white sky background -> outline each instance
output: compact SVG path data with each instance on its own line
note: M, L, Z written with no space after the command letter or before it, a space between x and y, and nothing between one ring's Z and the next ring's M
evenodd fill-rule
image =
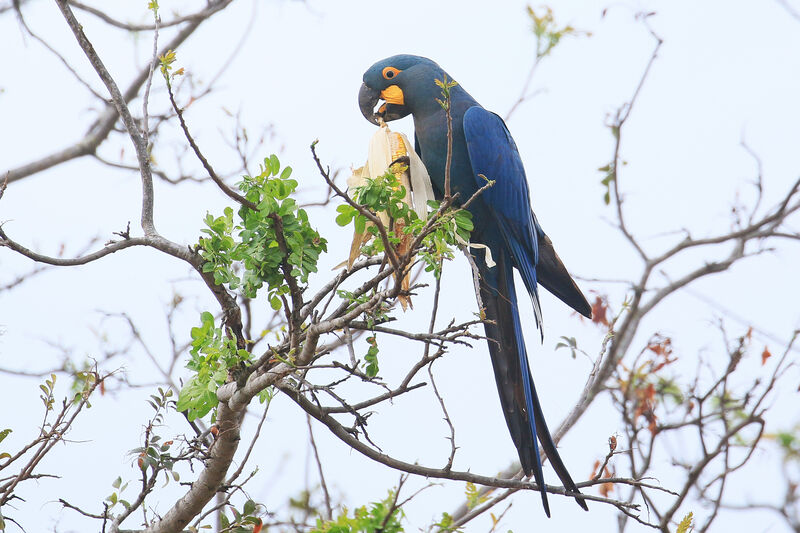
M545 91L518 109L509 124L527 168L535 212L569 269L582 277L625 279L639 274L639 260L609 223L614 213L602 203L599 168L611 159L613 138L603 122L632 93L655 44L634 12L655 11L650 24L665 42L623 134L623 157L628 163L620 172L631 228L652 251L679 237L663 234L688 227L696 237L728 229L731 202L752 200L755 161L738 145L743 138L763 161L767 206L772 205L797 177L800 164L800 24L776 2L615 2L604 18L602 2L550 1L557 19L593 34L564 40L538 70L532 86ZM523 2L323 2L240 2L215 17L178 50L178 62L202 84L210 80L232 52L252 17L253 30L212 94L193 104L185 115L203 150L218 170L235 166L235 154L221 141L233 132L233 122L223 109L238 112L252 137L273 126L261 156L277 151L313 200L324 193L307 146L317 138L319 155L335 169L362 163L373 127L362 118L355 101L362 74L374 61L400 52L434 58L484 106L504 115L519 95L533 57L534 42ZM126 344L121 321L101 321L102 312L127 312L136 320L157 357L168 349L163 309L175 290L190 299L178 324L185 339L203 310L217 308L185 266L150 250L130 249L86 267L49 270L12 292L0 293L0 367L43 371L59 360L58 344L80 360ZM11 185L0 203L0 219L11 237L41 252L75 254L95 235L104 243L130 220L137 234L141 188L137 175L78 160ZM98 513L115 477L136 480L125 451L138 445L150 410L142 400L153 388L97 397L69 437L82 443L59 448L41 469L63 478L26 484L18 493L26 500L13 515L30 531L86 531L87 525L57 503L58 496ZM96 103L36 41L22 36L13 15L0 18L0 168L14 168L79 140L91 122ZM502 416L485 346L472 350L459 349L435 365L437 382L456 425L456 468L491 475L517 458ZM727 273L698 283L693 289L764 331L786 340L800 324L797 246L784 245L773 254L740 263ZM552 350L560 335L574 336L592 357L600 347L601 333L548 295L543 296L545 343L538 345L530 305L521 305L536 383L551 427L555 427L576 400L592 363ZM309 460L305 416L285 398L274 401L255 460L262 469L248 487L253 498L275 510L317 476ZM447 429L429 390L423 388L370 418L371 437L389 454L442 467L448 454ZM673 337L680 361L674 372L693 372L697 356L724 357L713 321L720 313L692 295L674 298L642 325L642 342L656 330ZM315 424L329 486L350 508L383 498L400 475L351 451ZM195 243L205 212L220 213L227 200L209 184L172 186L156 182L156 226L176 242ZM616 512L596 503L584 514L569 499L552 496L553 519L544 518L538 495L521 494L505 517L500 530L614 531ZM585 479L619 427L612 406L599 400L560 444L561 452L576 481ZM41 416L36 380L0 374L0 426L16 429L0 451L21 445L34 435ZM122 87L151 53L150 33L136 41L76 12L105 62ZM101 87L52 2L33 1L23 11L34 30L47 37L97 89ZM735 475L730 494L741 502L772 500L779 464L766 444L748 469ZM466 263L446 264L441 324L451 317L468 320L476 308ZM446 483L428 490L407 506L410 532L461 502L462 483ZM311 218L331 243L319 270L322 279L345 255L351 232L334 226L332 211L314 211ZM786 531L786 526L766 511L721 516L715 530ZM796 424L797 373L774 401L776 431ZM138 347L116 361L137 384L155 381L152 365ZM408 350L381 339L381 373L389 380L408 364ZM422 291L399 324L424 329L432 291ZM4 250L0 255L0 286L31 268L31 263ZM169 124L155 157L166 171L175 169L169 147L179 138L176 124ZM133 162L130 142L118 138L100 150L108 159ZM626 294L618 284L582 283L585 290L607 293L617 309ZM758 355L765 342L775 353L780 346L757 332L747 372L762 372ZM147 22L145 1L112 9L127 20ZM156 76L151 108L163 110L167 101ZM742 334L747 326L728 319L730 336ZM488 531L488 518L470 524L467 531ZM164 513L175 498L163 497L156 509ZM184 427L176 416L165 438ZM665 463L660 479L668 486L672 475ZM690 502L679 515L705 510ZM174 4L161 2L162 15L168 19ZM410 119L393 125L410 135ZM677 450L692 448L690 441L669 443ZM690 264L672 264L673 278ZM546 467L546 479L555 485L558 477Z

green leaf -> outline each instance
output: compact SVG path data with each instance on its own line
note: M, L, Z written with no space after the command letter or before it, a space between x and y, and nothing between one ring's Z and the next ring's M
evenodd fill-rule
M343 227L347 225L353 219L355 212L353 208L347 205L341 205L337 207L337 212L339 212L335 220L338 225Z
M367 219L364 215L358 213L355 217L354 229L356 233L364 233Z
M349 224L352 219L353 221L353 217L354 216L349 213L341 213L336 216L336 223L341 226L343 227Z
M256 508L256 503L252 500L247 500L244 505L243 508L243 514L246 515L251 515L255 512Z
M280 171L280 163L278 157L273 153L269 158L269 169L272 175L277 175Z
M378 374L379 370L378 359L379 349L377 343L376 336L374 335L366 339L370 346L365 356L365 360L367 364L365 371L368 377L373 378Z
M271 401L274 396L275 392L274 387L268 387L260 392L258 396L259 402L262 404L266 404L268 408Z
M456 223L458 227L470 232L475 228L471 219L471 213L468 211L458 211L455 216Z
M204 416L217 406L218 402L216 394L208 390L208 386L196 377L191 380L181 389L176 406L177 411L187 413L187 418L191 421Z

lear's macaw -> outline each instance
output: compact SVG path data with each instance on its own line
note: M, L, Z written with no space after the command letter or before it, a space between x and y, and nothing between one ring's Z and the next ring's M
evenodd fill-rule
M452 126L451 193L458 193L457 203L465 203L486 182L480 175L496 182L469 205L474 225L471 241L489 246L495 265L490 267L482 250L472 255L478 267L480 295L487 321L485 328L497 385L507 424L526 475L533 475L540 489L545 512L550 515L537 440L567 490L574 494L580 494L560 457L547 427L531 375L519 316L512 267L519 271L532 300L538 329L542 326L537 284L541 285L582 315L591 317L591 308L555 252L551 242L538 223L530 205L528 183L518 150L503 120L477 103L459 84L450 90ZM452 80L434 61L419 56L397 55L378 62L365 72L359 95L359 108L369 121L377 124L379 115L387 122L412 114L415 128L416 149L430 174L437 197L443 197L448 141L446 115L441 103L442 90L434 80ZM577 503L586 510L586 501L576 496ZM376 110L379 99L385 102Z

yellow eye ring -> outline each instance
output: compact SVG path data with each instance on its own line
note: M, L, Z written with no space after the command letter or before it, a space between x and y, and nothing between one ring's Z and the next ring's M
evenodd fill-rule
M382 72L384 79L389 80L393 79L393 78L401 71L396 68L392 67L385 67Z

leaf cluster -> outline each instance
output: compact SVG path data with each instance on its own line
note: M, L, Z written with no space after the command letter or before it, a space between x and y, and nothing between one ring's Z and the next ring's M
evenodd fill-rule
M176 76L180 76L184 74L184 68L181 68L174 70L174 65L177 59L176 50L169 50L158 57L160 71L166 82L168 87L171 87L172 82ZM157 2L151 2L148 7L153 10L157 17L158 6Z
M252 533L255 531L259 531L262 521L257 515L264 511L263 506L255 502L251 499L247 499L240 510L232 506L228 507L233 515L230 519L224 512L219 514L220 525L223 531L234 533Z
M561 336L559 342L555 345L555 350L564 349L569 350L572 359L577 359L578 352L588 356L588 354L578 346L577 340L575 337Z
M438 532L445 533L452 533L461 532L462 530L460 527L454 526L454 521L453 516L446 512L442 512L442 517L437 523L433 524L433 527L436 527Z
M328 521L317 519L316 527L310 533L370 533L378 531L385 533L399 533L404 531L400 520L404 517L404 513L395 504L396 500L394 491L389 491L388 496L381 501L373 503L368 507L364 506L354 509L353 516L349 516L348 509L344 508L341 514L333 520Z
M353 200L357 203L373 212L382 212L388 214L392 221L402 221L404 226L415 224L419 226L420 219L416 213L404 200L407 194L406 189L392 170L388 170L384 174L375 178L366 178L365 184L353 189ZM348 204L344 204L337 207L336 223L341 226L346 226L353 220L356 233L368 232L374 236L379 236L377 227L367 224L368 218L356 208Z
M536 51L537 60L550 54L554 48L558 45L562 38L569 36L591 35L589 32L578 30L570 25L560 26L556 23L551 7L544 6L538 11L528 5L527 11L532 23L532 29L537 42Z
M164 422L164 412L176 408L176 403L172 398L174 394L172 389L158 387L158 394L151 394L148 404L156 411L145 432L145 442L143 446L132 449L129 453L136 457L137 466L144 472L151 468L153 477L161 471L165 471L167 484L171 476L177 482L180 478L179 473L173 470L175 463L177 459L169 452L175 441L171 440L162 442L162 437L152 433L153 429Z
M216 393L217 388L226 382L230 372L251 359L252 355L244 349L238 349L235 339L228 336L220 328L216 327L213 315L207 311L201 314L201 326L190 329L192 340L189 361L186 366L195 373L188 383L181 389L177 403L177 410L186 413L189 420L203 417L218 405Z
M481 492L475 484L471 482L466 483L465 493L467 508L471 510L489 500L489 494L482 494Z
M447 75L444 75L442 80L436 79L435 78L434 83L441 89L442 99L437 98L436 100L445 111L449 110L450 106L450 97L451 99L450 90L459 84L453 80L448 80Z
M54 392L56 380L57 378L55 374L51 374L50 379L46 379L44 384L40 384L39 387L43 394L39 396L45 406L46 411L50 411L54 408L55 398Z
M427 202L432 209L427 220L421 219L410 205L405 203L406 191L392 171L389 171L375 179L367 179L366 184L353 190L353 200L373 213L387 213L392 220L387 230L389 243L396 246L405 235L418 236L426 232L420 244L419 255L425 266L426 272L433 272L437 278L440 274L442 260L454 258L453 248L468 241L473 227L471 212L463 209L449 209L439 212L440 203L435 201ZM367 217L356 208L348 204L337 206L336 224L343 226L353 223L355 232L360 233L367 232L374 237L379 237L378 227L368 223ZM376 238L362 248L362 253L369 256L376 255L385 251L384 243L380 238ZM436 219L434 223L430 224L431 217Z
M131 505L128 501L122 498L121 495L128 487L128 483L123 481L122 477L117 477L112 484L112 488L114 489L110 495L106 497L105 502L107 502L109 511L111 509L119 503L126 509L130 509Z
M440 278L442 260L453 260L455 247L468 243L473 228L472 215L467 209L447 209L439 217L429 234L424 237L422 244L423 248L419 255L425 266L425 271L433 273L436 278ZM439 212L440 203L432 200L429 204L433 209L433 217Z
M800 462L800 428L796 427L792 430L784 430L769 436L775 439L775 440L781 449L784 461L791 461Z
M685 394L676 380L672 377L664 375L664 370L674 363L678 359L673 353L672 342L671 338L656 333L649 340L645 348L639 356L645 360L636 359L630 369L626 369L626 377L619 380L620 390L633 401L634 408L633 420L644 417L652 434L656 433L658 420L654 410L664 399L668 399L680 406L684 401Z
M290 178L292 170L289 166L282 170L277 156L273 155L265 159L257 176L245 176L238 186L248 201L257 206L256 211L244 205L239 209L236 221L232 208L228 207L220 218L207 214L205 221L207 228L202 230L208 237L201 237L198 247L200 254L206 262L203 271L213 273L216 284L226 284L232 290L240 289L247 298L255 298L259 289L266 285L271 306L276 310L281 309L281 296L291 292L285 277L290 276L305 284L310 274L317 271L317 262L321 253L327 251L327 242L310 224L307 214L290 195L296 190L298 182ZM289 272L282 272L281 267L285 264Z
M13 429L9 428L5 428L5 429L0 430L0 443L11 433L13 432ZM10 453L4 452L0 452L0 460L7 459L11 457Z
M136 463L140 470L144 471L151 470L153 477L161 471L167 472L166 481L168 482L171 476L176 482L180 480L179 472L173 470L176 459L170 452L171 448L175 442L171 440L162 442L160 435L153 435L146 446L132 449L130 453L136 456Z
M371 378L376 376L379 371L378 358L379 350L376 335L372 335L366 339L369 346L368 350L365 356L366 367L365 372Z

